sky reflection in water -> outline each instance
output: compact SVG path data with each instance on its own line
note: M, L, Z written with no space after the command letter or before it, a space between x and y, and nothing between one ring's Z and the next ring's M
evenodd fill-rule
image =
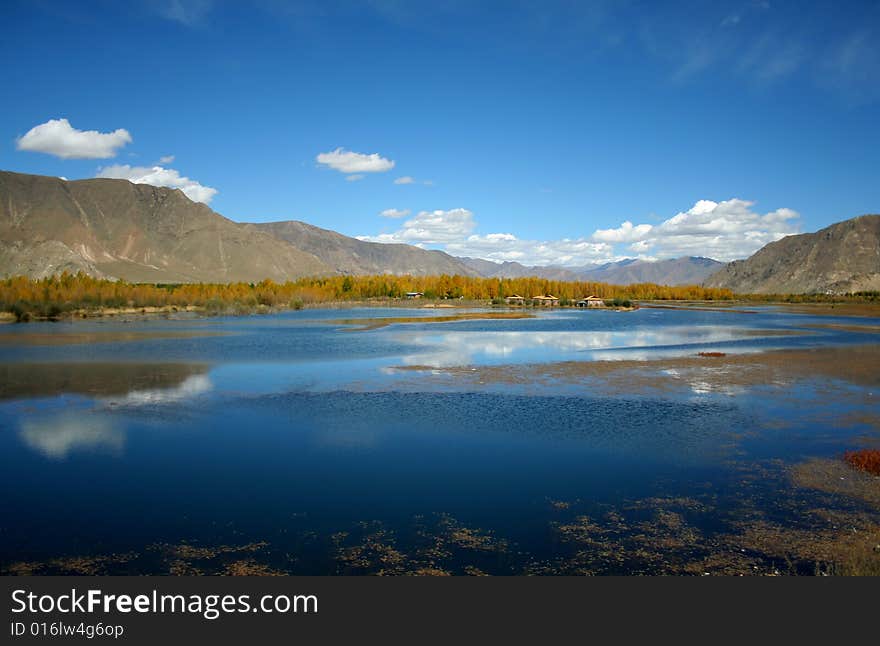
M680 391L658 396L598 396L582 387L567 390L546 382L509 386L454 385L427 371L397 371L394 366L446 367L693 356L699 351L752 352L772 348L874 342L870 334L803 329L815 320L768 310L755 315L720 312L643 311L631 313L543 313L536 319L405 324L360 331L324 321L400 313L354 310L296 313L245 319L83 324L91 332L126 330L128 341L71 345L0 344L0 450L4 496L0 548L3 563L81 551L141 549L152 541L215 540L283 534L293 515L308 517L308 532L331 532L362 520L379 519L392 524L425 513L450 513L501 532L539 551L555 549L537 539L547 498L614 502L626 496L651 495L660 482L723 482L732 477L724 465L746 453L778 457L839 451L840 439L816 423L815 384L733 386L721 392L700 381L683 379ZM841 385L838 415L862 414L874 404L863 388ZM154 334L189 327L229 333L223 336ZM25 326L9 327L0 333L18 335ZM150 338L135 339L141 328L150 332ZM867 430L855 424L846 435Z

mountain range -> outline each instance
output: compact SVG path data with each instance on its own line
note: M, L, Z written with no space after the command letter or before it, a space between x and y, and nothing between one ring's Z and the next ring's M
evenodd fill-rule
M155 283L257 281L267 278L282 281L310 275L363 274L459 275L504 278L536 276L544 279L628 284L645 282L672 285L697 284L729 288L738 293L786 293L880 289L880 216L864 216L836 224L814 234L793 235L766 246L749 259L726 264L707 258L689 257L651 262L634 259L583 267L528 266L515 262L497 263L483 259L455 257L443 252L406 245L367 242L298 221L237 223L186 197L180 190L133 183L119 179L64 180L60 178L0 171L0 277L22 274L38 278L66 271L81 271L94 276Z
M474 274L463 264L447 254L404 245L371 244L298 222L259 224L235 223L200 203L191 201L179 190L134 183L117 179L70 180L0 171L0 275L48 276L63 271L82 271L94 276L119 278L133 282L255 282L266 278L281 281L308 275L352 273Z
M576 267L546 266L528 266L515 262L495 263L484 259L466 258L459 259L478 274L485 277L512 278L535 276L549 280L599 282L614 284L652 283L672 285L687 285L700 284L725 265L709 258L695 257L681 257L683 258L654 261L648 261L636 259L625 259L620 261Z

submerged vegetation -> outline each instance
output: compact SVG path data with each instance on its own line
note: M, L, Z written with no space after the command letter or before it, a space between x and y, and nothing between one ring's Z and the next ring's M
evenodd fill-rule
M880 575L880 534L875 499L862 497L867 485L840 489L842 463L819 460L787 467L777 462L735 465L747 484L729 499L706 482L687 495L668 493L648 497L623 499L616 504L583 500L548 500L539 525L553 543L551 552L536 551L491 528L473 526L444 511L419 514L392 524L378 519L357 521L317 532L308 525L306 515L294 514L278 532L263 536L237 535L235 545L218 538L206 542L177 538L114 554L76 554L9 563L0 568L2 575L120 575L160 574L181 575L301 575L305 574L445 576L452 575L592 575L615 574L677 575ZM782 522L763 510L769 490L775 492L775 508L790 514L791 522ZM827 495L842 496L843 508ZM769 483L766 491L754 483Z
M393 276L389 275L312 277L281 283L265 280L258 283L192 284L135 284L91 277L82 273L64 274L36 280L21 276L0 280L0 311L12 313L19 322L33 318L52 319L67 315L112 309L181 308L196 307L212 313L253 311L262 308L299 309L306 305L341 301L350 302L377 299L404 299L409 294L420 294L426 300L446 299L497 300L515 294L536 295L554 293L564 304L591 295L596 295L617 305L636 300L730 300L734 296L729 290L691 286L674 287L651 284L637 284L624 287L592 282L568 282L529 278L505 279L442 275L438 276Z

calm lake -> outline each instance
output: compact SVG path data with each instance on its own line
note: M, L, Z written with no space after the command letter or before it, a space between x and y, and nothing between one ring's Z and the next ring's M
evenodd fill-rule
M386 309L308 310L261 316L220 318L103 320L0 326L0 568L5 573L555 574L588 573L812 573L826 565L805 543L833 541L844 524L858 532L880 521L872 499L813 484L809 465L834 470L844 450L877 444L880 425L877 355L880 319L821 316L760 306L741 310L642 309L632 312L559 310L531 312L531 318L493 319L494 311ZM475 318L431 322L464 313Z

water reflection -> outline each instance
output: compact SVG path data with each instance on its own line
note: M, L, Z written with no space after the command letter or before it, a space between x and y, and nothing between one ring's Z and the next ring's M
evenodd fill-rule
M188 376L182 383L175 387L138 390L134 390L121 397L107 400L110 404L129 405L144 405L173 403L194 398L211 391L213 387L211 380L204 374Z
M24 365L6 366L7 373L14 373L15 377L10 383L3 382L2 397L35 398L53 395L91 395L98 407L52 415L24 416L20 424L19 436L24 445L50 459L63 460L72 452L98 450L118 456L122 454L126 437L125 431L110 414L107 406L132 406L172 404L192 399L213 390L212 382L204 372L207 367L172 364L143 364L110 366L102 364ZM148 384L161 384L161 387L136 388Z
M87 416L66 413L60 415L37 419L26 419L22 421L19 436L25 445L50 459L63 460L72 452L103 450L116 455L121 454L125 444L125 433L116 427L111 420L99 418L93 415Z
M0 478L0 563L20 565L8 571L52 573L209 573L245 573L268 573L250 560L266 552L296 574L423 571L510 573L653 572L691 557L713 559L728 539L737 559L751 558L760 536L715 539L733 518L795 525L819 507L798 489L796 509L779 506L780 480L743 464L771 464L782 479L787 461L836 455L877 439L876 395L880 354L875 333L829 329L794 336L804 320L764 314L734 317L723 312L656 310L627 315L536 312L536 319L450 321L442 326L417 323L356 332L327 322L342 317L357 319L362 312L313 312L209 322L235 334L94 344L0 344ZM699 350L732 353L785 346L789 351L756 356L696 357ZM389 369L402 364L432 366L424 371ZM508 553L495 548L509 539Z
M765 331L767 337L777 337L779 332L771 331L736 329L725 326L701 326L697 327L675 327L613 331L540 332L512 331L429 333L417 334L407 337L407 342L427 348L424 352L411 353L402 358L403 365L423 365L438 368L473 365L550 362L570 359L595 360L633 359L633 349L659 349L685 345L690 346L760 338ZM572 354L590 352L589 357Z
M127 396L137 393L165 392L180 389L192 377L205 376L209 367L204 364L170 363L111 363L83 362L79 363L7 363L0 366L0 400L50 397L66 394L75 394L97 397ZM191 382L185 387L191 390L194 386Z

